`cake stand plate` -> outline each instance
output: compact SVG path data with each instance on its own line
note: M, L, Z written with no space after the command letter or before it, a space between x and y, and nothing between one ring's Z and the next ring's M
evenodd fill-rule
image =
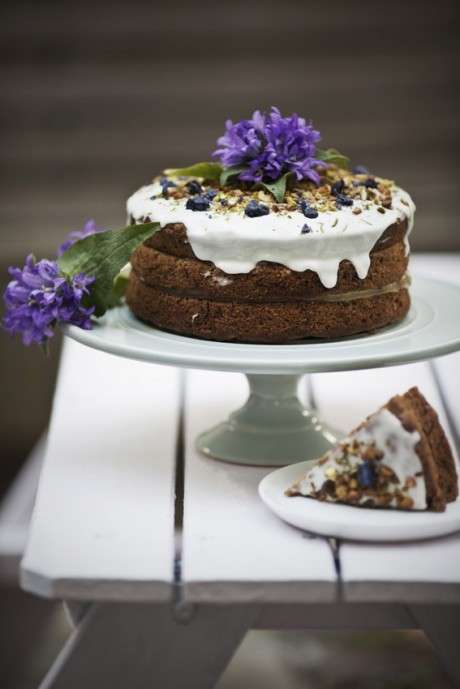
M66 335L88 346L113 354L133 359L183 367L242 372L247 375L250 391L247 403L222 423L198 437L197 445L202 452L217 459L238 463L277 466L319 457L342 434L326 426L309 410L302 405L297 396L298 383L302 374L381 367L422 360L460 350L460 320L457 316L460 304L460 286L421 277L415 277L411 288L412 304L409 314L401 323L369 335L324 341L312 340L282 345L273 345L215 342L177 335L150 327L134 317L126 306L115 308L96 321L92 330L86 331L73 326L66 327Z
M365 541L393 541L420 540L449 534L460 530L460 500L449 504L445 512L417 511L405 511L385 509L371 509L328 503L300 496L288 497L283 493L315 463L306 461L301 463L278 469L265 476L259 485L259 494L264 503L282 520L301 529L324 536Z

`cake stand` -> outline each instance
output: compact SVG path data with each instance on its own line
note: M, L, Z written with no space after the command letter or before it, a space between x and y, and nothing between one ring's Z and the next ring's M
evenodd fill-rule
M337 340L317 341L310 340L294 344L274 345L227 343L210 341L181 336L155 329L137 320L125 305L115 308L96 321L92 330L86 331L73 326L66 327L67 335L83 344L119 356L181 367L243 372L247 376L250 392L246 404L217 426L201 434L196 441L200 451L213 458L243 464L277 466L299 462L318 457L330 447L341 434L321 421L314 412L302 405L297 395L299 380L304 374L381 367L423 360L460 350L460 286L416 276L411 289L412 307L403 322L373 334Z

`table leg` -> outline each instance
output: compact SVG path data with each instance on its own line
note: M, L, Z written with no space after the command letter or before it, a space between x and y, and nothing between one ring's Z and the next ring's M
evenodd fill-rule
M84 601L67 601L63 603L65 613L66 613L68 620L73 628L75 629L88 611L91 605L91 603Z
M460 640L460 606L443 604L445 605L412 605L410 610L419 627L423 630L432 644L441 663L453 682L453 687L460 688L460 664L459 660Z
M40 686L40 689L81 689L85 687L109 687L113 689L149 689L154 686L164 689L212 689L259 611L249 606L234 607L206 606L197 608L187 625L176 620L171 605L113 603L91 604Z

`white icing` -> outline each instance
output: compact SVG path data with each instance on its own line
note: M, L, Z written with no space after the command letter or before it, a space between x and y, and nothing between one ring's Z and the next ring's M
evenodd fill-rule
M227 277L221 276L213 276L213 281L220 286L227 286L232 283L232 279Z
M138 221L148 217L164 226L170 223L183 223L187 229L187 237L196 256L201 260L210 261L227 274L249 273L259 261L276 262L296 271L312 270L318 274L323 285L328 288L335 286L340 262L347 259L353 264L359 277L364 280L370 267L370 252L379 238L388 227L398 221L408 219L408 235L412 228L415 206L408 193L398 187L394 188L392 196L392 208L379 213L375 204L355 199L353 207L344 207L339 211L320 212L318 218L308 219L298 210L287 213L271 213L265 216L250 218L241 211L222 212L221 208L213 209L213 205L206 211L193 211L185 208L186 199L166 199L161 196L161 187L158 182L141 188L130 197L127 204L128 214ZM305 235L300 232L306 223L311 231ZM360 214L352 213L355 208L362 209ZM406 234L406 252L408 247Z
M375 444L376 449L384 455L380 461L386 466L392 469L399 480L399 484L392 486L390 492L396 488L400 490L408 478L413 479L415 484L407 489L404 494L413 499L413 509L426 510L426 490L422 465L415 448L420 439L420 434L416 431L410 432L405 429L397 417L384 407L371 417L366 425L352 434L325 455L327 462L316 464L297 484L298 491L303 495L307 496L317 492L333 471L339 473L355 468L364 461L358 455L348 454L349 467L345 467L340 461L344 454L343 446L356 440L365 445ZM359 502L365 502L368 496L363 495ZM391 506L396 506L396 500L392 499Z
M119 271L119 276L127 280L130 276L132 271L132 266L130 262L129 262Z
M212 273L209 269L203 273L203 277L207 278L211 278L212 281L218 285L223 287L227 286L233 282L231 278L223 276L217 275L213 275L212 277Z

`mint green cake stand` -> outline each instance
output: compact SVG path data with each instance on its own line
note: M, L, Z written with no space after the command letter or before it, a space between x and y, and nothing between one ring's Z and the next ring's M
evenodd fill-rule
M412 307L404 322L370 335L339 340L309 341L286 345L266 345L214 342L179 336L152 328L136 319L125 305L114 309L95 321L93 330L85 331L70 325L66 330L67 335L90 347L128 358L182 367L244 372L247 376L250 392L246 404L215 427L201 434L196 441L200 451L213 458L242 464L277 466L316 458L329 448L339 434L321 421L313 410L306 408L299 400L296 389L303 374L379 367L424 360L460 349L460 319L453 317L460 309L460 287L426 278L415 277L411 288Z
M298 388L301 375L246 374L249 385L249 396L245 405L231 414L228 419L198 436L196 443L199 450L208 456L232 462L255 465L279 466L316 458L326 451L341 434L322 422L313 411L305 407L300 401L298 395Z

